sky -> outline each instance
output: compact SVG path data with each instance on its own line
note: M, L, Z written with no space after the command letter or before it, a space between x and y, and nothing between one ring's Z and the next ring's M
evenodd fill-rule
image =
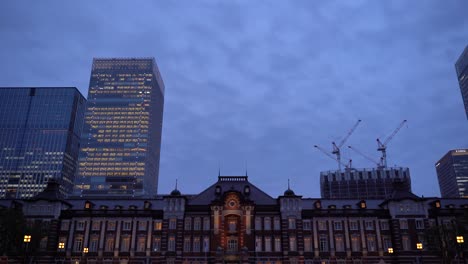
M274 197L283 194L289 178L293 191L305 197L320 197L319 176L321 171L337 169L337 163L316 149L315 144L331 151L331 142L341 140L359 118L363 120L342 149L343 160L352 159L355 168L372 167L372 163L346 148L351 145L378 160L376 138L386 139L404 118L408 121L388 145L388 165L410 167L413 192L418 195L440 196L435 164L449 149L468 148L468 124L455 71L454 64L468 43L468 0L378 1L309 1L192 0L188 1L0 1L0 86L75 86L87 97L92 57L155 57L166 87L159 185L158 193L170 193L178 178L180 192L192 194L200 192L216 181L218 175L248 175L250 181Z

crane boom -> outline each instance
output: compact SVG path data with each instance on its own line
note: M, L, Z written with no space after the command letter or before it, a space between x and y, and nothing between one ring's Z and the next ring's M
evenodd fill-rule
M337 146L339 147L337 148L341 148L343 145L353 133L359 124L362 120L359 119L355 124L349 131L345 137L341 140Z
M350 168L350 165L343 163L328 152L324 149L316 145L313 146L318 149L319 149L319 150L330 158L338 162L338 166L340 171L341 169L341 165L345 166L345 167L347 170L349 166Z
M355 148L351 146L349 146L347 147L351 149L360 155L373 163L377 165L377 167L381 167L382 165L381 163L376 161L372 158Z
M383 167L387 167L386 151L387 145L393 138L403 126L407 121L408 120L403 120L399 125L392 133L390 136L385 139L383 143L377 138L378 149L377 150L382 152L381 161L382 159L382 165Z

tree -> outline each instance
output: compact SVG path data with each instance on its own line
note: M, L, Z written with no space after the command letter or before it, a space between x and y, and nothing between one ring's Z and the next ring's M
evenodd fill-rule
M26 222L23 214L21 208L5 208L0 210L0 255L17 255L22 251L23 241L23 237L26 231Z

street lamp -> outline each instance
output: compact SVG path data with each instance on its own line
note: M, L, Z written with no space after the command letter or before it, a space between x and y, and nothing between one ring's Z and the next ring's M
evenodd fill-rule
M27 263L29 262L29 258L28 254L29 248L29 244L31 241L31 235L24 235L23 241L25 244L25 251L26 251L24 262Z
M83 250L83 254L84 252L85 254L89 252L89 248L85 247Z
M24 241L23 239L24 243L29 243L31 240L31 235L24 235Z
M460 263L460 258L462 258L464 263L466 263L466 261L463 254L463 249L464 237L462 236L456 236L456 241L460 250L460 252L458 256L458 263Z
M395 253L394 252L393 248L391 247L388 248L388 253L391 254Z
M420 252L419 260L418 263L422 263L422 256L423 244L420 242L419 241L416 245L417 248Z

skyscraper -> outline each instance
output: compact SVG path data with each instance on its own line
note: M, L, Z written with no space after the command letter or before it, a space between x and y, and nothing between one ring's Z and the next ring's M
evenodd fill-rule
M438 161L435 165L437 173L442 198L457 198L459 197L468 198L468 149L457 149L455 150L451 150Z
M468 46L466 46L463 52L457 61L455 65L458 79L464 104L467 117L468 119Z
M79 150L79 146L86 100L75 87L64 87L62 88L0 88L0 198L30 198L44 189L49 179L53 178L62 183L60 191L64 194L72 192Z
M154 58L116 58L104 59L98 58L93 61L84 126L79 162L79 172L76 183L77 194L85 196L116 195L132 196L153 195L157 193L161 142L164 96L164 85Z
M329 171L321 172L320 177L321 197L328 199L385 199L390 198L397 189L402 190L407 192L411 192L411 182L409 168L395 167L393 168L385 168L379 169L375 168L367 169L357 169L342 171Z

